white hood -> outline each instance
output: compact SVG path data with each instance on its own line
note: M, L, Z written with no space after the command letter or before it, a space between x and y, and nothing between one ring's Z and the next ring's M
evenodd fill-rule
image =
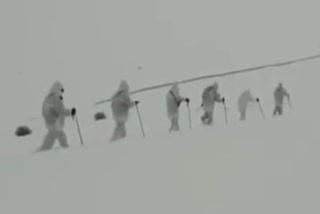
M54 82L54 83L50 89L49 94L53 94L52 93L60 95L64 92L64 88L61 82L58 81Z

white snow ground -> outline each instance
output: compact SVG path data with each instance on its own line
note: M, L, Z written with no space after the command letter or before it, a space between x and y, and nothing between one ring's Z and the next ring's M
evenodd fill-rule
M205 213L234 214L284 214L319 213L320 174L318 169L320 152L318 126L320 104L318 97L320 60L279 68L267 69L261 72L219 79L221 93L227 97L229 124L225 124L222 106L217 106L214 127L204 127L200 124L198 107L202 90L213 79L181 85L181 93L191 98L191 107L193 130L189 130L185 105L181 107L181 132L169 135L165 109L165 95L167 88L138 94L132 98L141 100L140 108L147 137L142 139L136 114L133 108L128 126L128 137L120 143L108 144L113 128L109 106L92 107L95 101L112 96L121 78L127 79L132 89L208 74L238 69L307 56L318 52L320 32L317 27L319 18L318 1L270 0L266 1L238 0L231 1L139 0L134 1L68 0L43 1L33 0L0 1L0 24L1 28L0 49L0 95L1 99L0 124L0 213L9 214L31 213L36 214L103 214L107 213L172 214ZM34 150L39 146L46 131L39 116L43 99L55 79L61 80L66 86L65 105L77 107L85 144L81 148L74 122L69 119L66 128L71 148L67 150L59 149L41 154L33 154ZM248 122L242 123L237 122L236 101L240 93L249 88L261 99L267 119L263 121L256 106L250 106ZM280 79L292 94L292 110L287 109L284 117L274 119L270 117L273 105L272 91ZM19 125L29 125L34 132L31 136L20 138L14 137L14 130ZM105 110L108 117L107 121L95 122L92 117L98 110Z
M128 138L118 143L108 144L107 139L111 134L112 123L110 119L101 123L88 122L84 129L85 147L80 147L73 123L67 124L72 147L68 150L57 150L40 154L29 153L40 143L39 133L15 142L11 141L6 151L1 151L0 173L0 213L82 213L225 213L229 214L282 213L318 213L320 209L318 205L320 194L320 174L318 168L320 157L319 133L317 129L319 102L311 96L320 88L317 84L319 60L290 67L290 71L275 74L279 69L258 75L262 80L254 79L254 91L260 95L263 105L268 119L263 121L256 107L250 107L248 121L244 123L236 122L235 106L230 103L229 126L225 126L222 108L217 108L216 123L213 127L201 127L199 120L200 112L196 111L197 100L200 90L193 90L193 86L199 87L197 83L181 86L181 93L191 95L194 130L189 130L184 108L181 109L181 120L182 132L173 134L167 134L168 123L164 117L164 89L139 95L141 102L141 110L146 128L147 138L143 139L140 135L137 119L133 110L128 126L129 134ZM286 79L285 83L292 94L293 108L284 117L273 119L269 116L272 110L270 89L275 85L272 79ZM227 87L235 81L239 84L243 81L256 75L245 75L234 78L221 78L221 90L231 101L243 86Z

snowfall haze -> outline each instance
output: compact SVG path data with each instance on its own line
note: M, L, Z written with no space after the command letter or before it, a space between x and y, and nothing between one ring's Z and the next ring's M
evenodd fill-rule
M181 94L190 98L193 129L189 129L186 105L182 105L180 111L181 132L168 134L169 122L166 116L165 102L166 88L135 94L132 99L142 101L139 105L147 137L142 138L136 111L132 109L127 127L128 137L117 143L108 143L114 127L109 104L97 106L92 105L97 101L111 97L122 79L127 80L131 90L168 82L293 59L319 53L319 2L310 0L272 0L264 1L242 0L225 1L189 0L93 0L89 1L79 0L5 0L0 2L0 94L2 101L0 131L0 213L12 214L27 213L39 214L136 213L170 213L174 214L215 213L237 214L276 213L282 214L319 213L320 175L318 169L320 153L318 127L320 103L317 98L320 59L278 68L269 68L253 73L219 78L220 92L226 99L229 124L225 125L223 105L217 105L213 126L203 127L200 121L201 111L199 111L202 90L215 79L210 79L180 85ZM35 149L41 144L46 131L41 115L41 103L55 80L60 80L65 86L65 104L69 107L76 107L85 145L80 144L75 122L68 118L65 129L70 145L68 150L59 149L41 154L34 154ZM251 105L248 110L248 121L239 123L236 104L238 96L246 89L251 89L253 95L259 97L267 118L263 120L256 105ZM280 118L272 118L273 102L272 92L281 80L292 96L292 108L285 106L285 115ZM18 125L27 125L33 129L32 135L21 138L15 137L14 132ZM98 111L105 111L107 120L96 122L93 116Z

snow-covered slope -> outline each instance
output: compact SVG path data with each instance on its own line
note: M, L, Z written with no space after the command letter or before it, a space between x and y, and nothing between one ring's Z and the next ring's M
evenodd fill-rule
M1 28L0 49L0 95L1 99L0 126L0 213L9 214L89 214L125 214L129 213L150 214L210 214L214 213L225 214L282 214L319 213L320 174L318 168L320 150L318 127L320 103L317 96L319 89L319 60L278 68L271 68L255 73L226 77L219 79L221 93L226 97L227 102L229 125L225 123L223 107L218 105L215 112L215 125L204 128L200 123L200 96L204 87L212 83L212 79L181 85L181 93L191 99L191 110L193 129L189 129L186 105L181 106L181 132L169 134L165 105L166 88L138 94L132 97L142 102L139 106L147 137L142 138L135 108L131 112L127 138L117 143L108 143L114 126L108 105L93 107L94 102L111 96L118 87L120 79L127 79L132 90L161 83L215 73L293 59L317 53L320 33L318 26L319 14L317 1L268 0L264 1L241 0L227 1L144 0L106 1L56 0L52 1L34 0L0 1L0 24ZM75 122L68 119L66 127L70 146L68 150L57 149L49 152L38 154L32 153L41 143L46 131L40 116L42 101L52 83L57 79L62 81L66 87L65 101L67 106L77 108L85 146L80 145ZM250 105L247 122L239 123L236 105L239 94L246 89L251 89L254 95L260 97L267 119L263 121L256 105ZM273 103L272 93L278 81L282 81L292 96L292 109L285 108L285 115L281 118L271 118ZM17 125L29 125L34 132L31 136L19 138L13 135ZM108 117L106 121L95 122L92 115L101 110L105 111Z
M147 133L145 140L141 137L136 116L133 110L128 126L129 134L127 139L117 143L108 144L107 140L111 132L112 124L110 120L100 123L90 123L88 119L83 127L86 147L79 146L74 126L69 123L68 131L73 148L66 150L56 150L40 154L29 153L40 141L39 135L30 137L30 142L13 143L12 147L21 148L20 152L6 153L0 161L1 172L0 177L0 213L53 213L175 213L225 213L229 214L282 213L319 213L318 201L320 189L319 181L320 175L318 168L320 147L317 127L319 102L311 96L320 88L317 84L319 62L293 66L287 72L269 71L268 73L221 79L221 90L229 100L233 100L240 91L252 83L253 91L260 96L267 115L267 120L262 120L257 108L253 106L249 111L250 118L244 124L237 121L234 104L229 102L229 125L224 124L223 109L219 107L216 112L216 124L211 127L201 127L199 120L200 112L196 111L198 97L203 83L198 83L182 86L181 91L192 98L193 131L188 129L186 110L182 106L181 133L168 134L164 105L164 90L145 93L135 97L142 100L141 106ZM272 108L272 88L279 79L286 79L285 83L292 94L293 107L290 112L287 108L285 117L272 119L270 115Z

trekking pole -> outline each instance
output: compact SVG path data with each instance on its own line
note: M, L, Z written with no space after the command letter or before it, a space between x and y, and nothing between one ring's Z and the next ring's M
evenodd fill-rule
M76 122L78 133L80 141L82 146L84 146L84 144L81 132L79 123L77 115L75 115L74 118Z
M143 137L145 137L145 134L143 125L140 113L138 106L138 102L137 101L135 105L137 113L139 120L140 126L142 133Z
M227 110L225 102L225 98L224 97L222 101L223 103L224 107L225 119L227 125L228 123L228 121Z
M189 126L191 130L192 128L192 126L191 115L189 102L187 100L188 117L189 119Z
M257 102L259 106L260 112L262 116L263 119L265 119L265 115L261 104L259 99L257 99Z

